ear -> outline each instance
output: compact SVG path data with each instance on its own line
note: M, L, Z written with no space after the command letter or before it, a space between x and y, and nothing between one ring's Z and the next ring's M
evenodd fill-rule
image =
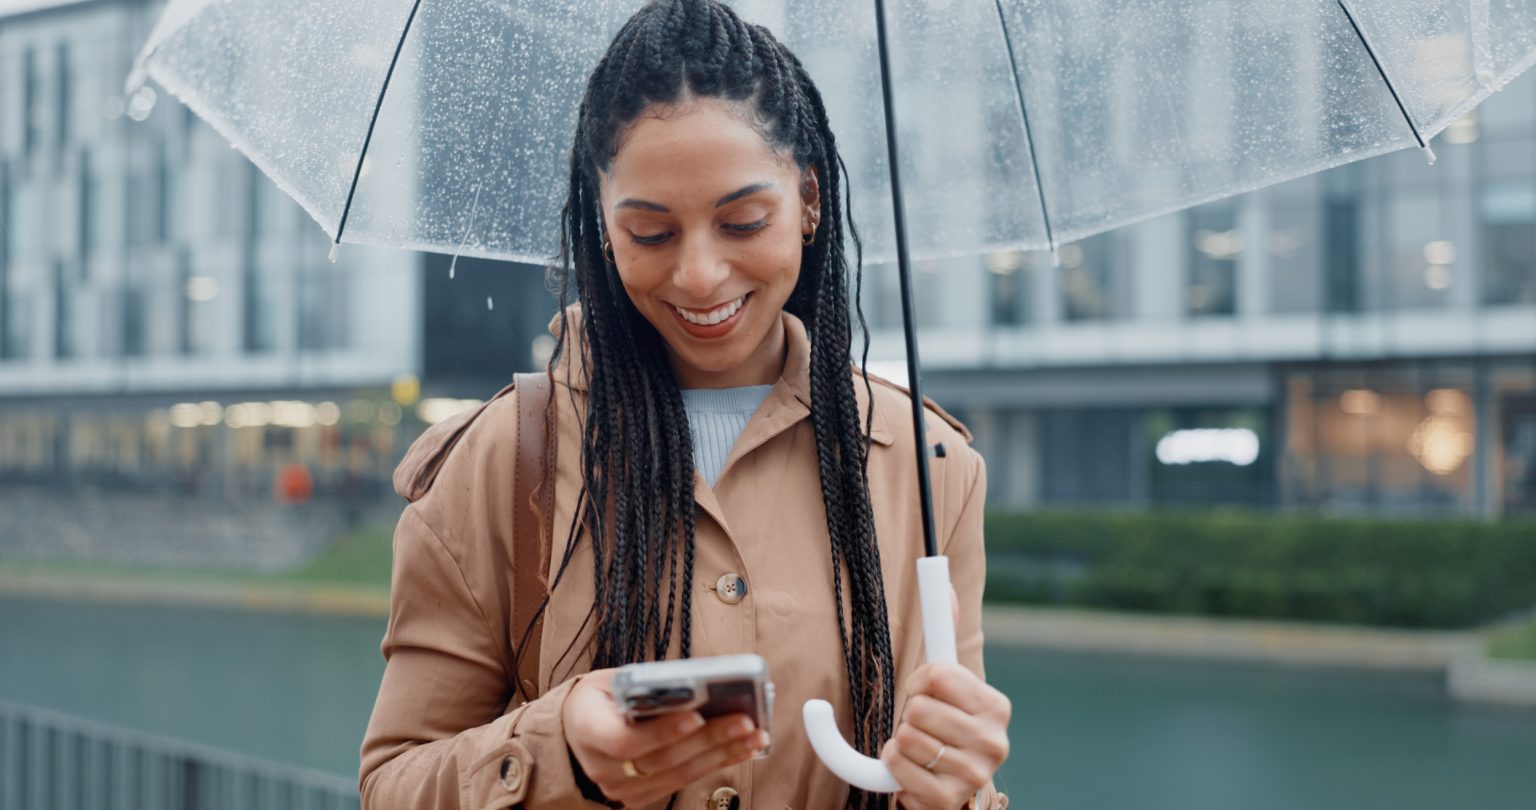
M812 222L819 223L821 218L819 184L819 177L815 166L808 166L801 172L800 191L801 200L804 207L803 224L808 230Z

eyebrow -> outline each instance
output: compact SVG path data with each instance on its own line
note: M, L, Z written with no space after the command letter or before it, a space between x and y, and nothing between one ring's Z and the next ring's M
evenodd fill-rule
M749 185L725 195L714 204L717 208L758 192L777 188L777 184L772 182L760 182ZM664 213L671 213L670 209L658 203L632 198L627 198L615 204L615 209L622 208L634 208Z

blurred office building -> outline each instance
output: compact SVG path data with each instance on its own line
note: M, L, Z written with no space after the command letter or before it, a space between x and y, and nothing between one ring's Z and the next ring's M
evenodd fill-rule
M1493 517L1536 514L1536 76L1526 73L1454 124L1433 143L1440 159L1431 167L1417 150L1399 152L1152 220L1061 248L1059 267L1042 254L1004 253L920 263L916 294L927 392L968 421L989 464L991 503L1013 507L1239 506L1404 517ZM898 291L893 270L877 267L865 280L879 366L901 375ZM1105 116L1123 114L1109 102Z
M426 426L499 389L514 372L535 367L552 304L539 269L460 258L450 279L448 257L348 245L331 265L325 234L300 208L183 106L150 87L124 98L123 80L161 5L137 0L37 2L0 1L0 526L0 553L171 563L283 566L311 552L344 525L375 511L399 513L387 478L411 438Z
M513 372L536 367L551 349L544 327L554 306L538 268L447 257L347 245L331 265L322 229L214 132L152 85L126 98L122 82L160 7L145 0L0 0L0 551L166 563L189 559L277 567L303 557L347 522L399 514L387 477L407 444L423 427L497 391ZM1523 76L1438 137L1436 166L1409 150L1064 245L1058 266L1035 252L921 261L917 267L918 317L929 393L970 423L989 462L991 503L1001 507L1233 506L1401 516L1494 517L1536 513L1536 77ZM893 269L870 266L863 287L880 371L900 367L899 310ZM977 99L979 124L956 120L951 148L985 148L987 115L1017 115L1012 95ZM846 136L850 166L878 164L877 139ZM967 50L935 37L933 58L963 58ZM1137 107L1103 99L1106 127ZM910 87L905 103L959 89ZM1281 119L1285 100L1256 99Z

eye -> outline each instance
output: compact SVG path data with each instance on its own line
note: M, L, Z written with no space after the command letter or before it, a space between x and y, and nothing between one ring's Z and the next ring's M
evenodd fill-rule
M630 235L632 241L637 244L644 245L656 245L662 243L671 235L669 231L653 235L643 236L632 233Z
M768 222L766 218L756 222L743 224L726 223L722 226L728 231L739 234L750 234L758 232L767 226Z

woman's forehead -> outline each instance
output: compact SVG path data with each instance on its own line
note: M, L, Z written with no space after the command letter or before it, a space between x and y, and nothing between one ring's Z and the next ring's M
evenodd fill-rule
M700 198L725 194L749 184L772 181L781 186L799 174L789 151L775 149L744 115L741 104L708 98L672 105L653 105L625 129L610 169L602 175L604 195L669 195Z

